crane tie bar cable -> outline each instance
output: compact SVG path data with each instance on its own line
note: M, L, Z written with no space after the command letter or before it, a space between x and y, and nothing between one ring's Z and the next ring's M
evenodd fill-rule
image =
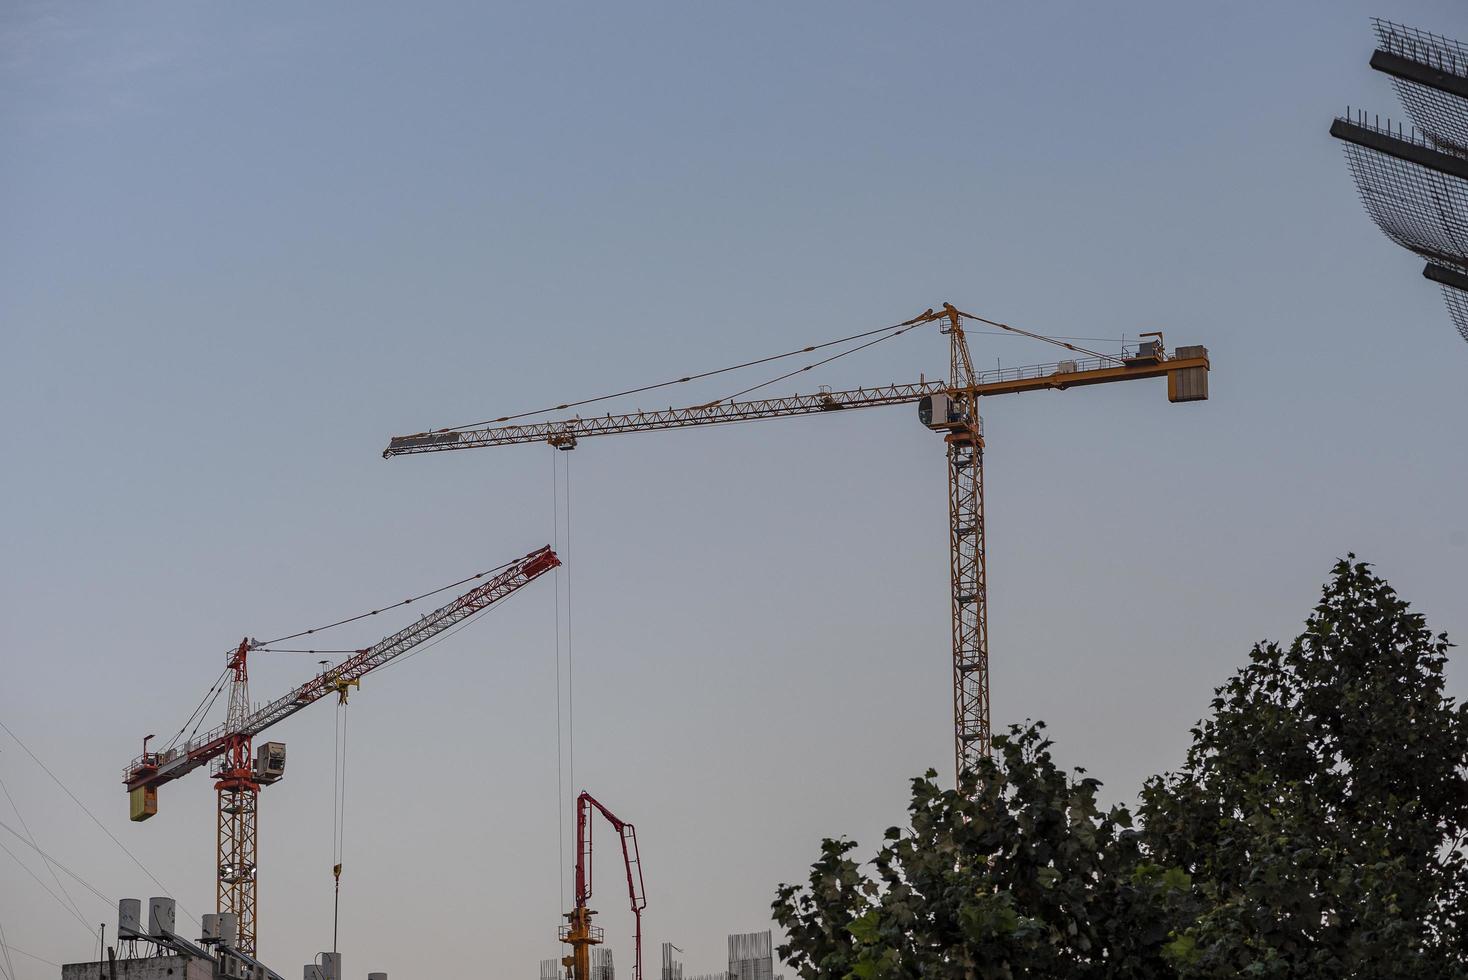
M693 374L675 379L539 409L492 419L429 430L433 432L448 432L502 423L552 412L565 410L629 395L655 390L767 363L868 337L899 328L904 328L932 321L930 309L924 314L912 320L866 331L841 338L713 370Z
M700 408L711 408L723 402L732 400L821 366L889 339L894 338L929 320L921 319L915 322L910 322L883 329L891 332L862 344L769 380L717 400L696 407Z
M1002 323L964 312L958 311L959 315L965 318L996 327L1002 330L1050 343L1072 351L1103 359L1121 362L1122 358L1115 355L1102 353L1079 347L1058 339L1034 333Z
M310 635L376 615L440 593L506 569L515 562L508 562L499 566L480 572L444 586L387 606L341 620L330 624L309 629L263 642L252 642L251 649L256 651L271 652L318 652L325 653L358 651L332 651L326 650L314 651L274 651L266 649L272 644Z
M433 433L443 433L505 423L557 411L561 411L703 379L886 333L876 340L806 366L724 398L709 402L699 407L711 407L824 365L847 354L861 350L874 343L897 336L913 327L938 321L942 316L930 309L910 320L785 352L687 376L524 412L506 415L495 418L426 430ZM1057 345L1075 352L1119 362L1119 357L1093 351L1070 344L1066 340L1106 340L1110 338L1074 337L1055 338L1037 334L971 314L959 311L963 317L998 328L1001 333L1015 334Z

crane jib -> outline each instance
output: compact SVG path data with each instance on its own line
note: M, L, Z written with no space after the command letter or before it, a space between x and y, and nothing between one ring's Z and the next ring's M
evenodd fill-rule
M254 737L278 722L374 670L504 598L562 563L553 550L547 545L520 558L488 580L407 627L369 647L249 715L242 724L232 730L226 724L208 732L200 741L161 753L148 753L134 760L125 771L124 782L130 789L170 782L224 754L239 737Z
M576 417L536 423L428 432L392 437L383 457L521 444L546 443L559 448L572 448L577 439L603 435L734 423L888 405L917 403L937 395L987 397L1036 390L1059 390L1113 382L1166 376L1176 391L1169 394L1172 401L1206 400L1206 375L1210 367L1206 348L1185 346L1169 358L1160 349L1145 356L1127 355L1096 357L988 371L976 374L971 385L950 386L947 381L929 381L836 391L822 390L815 394L749 401L730 401L617 415Z

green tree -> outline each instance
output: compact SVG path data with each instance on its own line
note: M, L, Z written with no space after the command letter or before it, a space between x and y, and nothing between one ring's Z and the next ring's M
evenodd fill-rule
M1147 781L1135 829L1126 807L1098 808L1096 780L1059 771L1039 725L1013 729L956 792L939 790L934 772L913 781L908 828L891 828L868 873L850 858L853 842L826 840L804 887L780 886L774 915L789 937L779 952L804 980L1047 978L1051 980L1259 977L1299 980L1468 980L1468 710L1444 695L1448 643L1363 563L1339 561L1304 632L1287 649L1271 642L1255 646L1248 664L1215 692L1211 717L1192 730L1193 742L1180 771Z
M1215 693L1212 718L1197 728L1182 771L1148 781L1139 812L1153 859L1188 870L1203 913L1183 934L1183 977L1396 978L1468 978L1468 860L1468 710L1444 695L1444 669L1450 644L1368 567L1352 557L1338 563L1304 632L1286 649L1272 642L1255 646L1248 665Z
M1119 980L1173 976L1163 955L1190 891L1186 874L1165 871L1145 860L1125 807L1102 812L1096 803L1097 780L1057 769L1039 724L994 739L995 759L984 761L958 791L939 789L934 771L913 781L908 830L890 828L867 876L849 856L854 842L826 840L806 887L782 886L774 905L775 918L790 938L778 951L804 980L914 978L1115 978Z

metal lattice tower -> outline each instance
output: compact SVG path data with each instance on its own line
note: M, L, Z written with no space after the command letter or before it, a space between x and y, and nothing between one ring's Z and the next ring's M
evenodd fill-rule
M1330 133L1344 142L1349 167L1365 209L1384 235L1428 261L1423 275L1441 286L1448 309L1461 335L1468 341L1468 47L1454 40L1377 18L1374 22L1378 43L1370 66L1389 75L1411 123L1409 128L1358 110L1335 119Z
M985 530L983 499L983 443L977 396L967 392L956 397L960 422L945 438L948 462L954 714L955 730L955 769L960 774L971 770L978 761L989 754L991 737ZM971 389L974 383L974 373L958 312L950 307L945 331L950 337L951 376L957 385Z

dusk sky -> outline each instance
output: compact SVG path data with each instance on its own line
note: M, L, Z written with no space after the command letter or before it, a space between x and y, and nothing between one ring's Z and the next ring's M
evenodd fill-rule
M569 903L571 799L586 788L638 828L646 877L649 977L662 940L682 946L688 974L723 970L726 934L767 929L776 885L803 879L823 836L853 836L866 856L905 814L909 777L953 766L943 441L903 408L587 441L569 455L539 445L382 460L390 435L485 419L706 370L890 324L942 303L1107 350L1150 329L1212 353L1211 401L1172 406L1161 381L996 398L984 407L994 725L1045 719L1062 765L1087 767L1115 803L1182 760L1191 726L1255 641L1295 636L1337 557L1356 552L1452 639L1468 638L1468 350L1417 260L1382 237L1362 210L1329 122L1349 104L1400 117L1389 80L1369 69L1372 14L1468 38L1463 3L541 3L81 4L12 0L0 9L0 409L3 413L0 719L194 916L213 909L214 798L204 771L162 788L158 817L130 824L121 774L147 734L176 732L242 636L272 637L387 604L557 542L568 565L425 653L367 678L350 703L341 940L348 975L535 977ZM333 705L323 701L271 731L290 746L286 778L260 796L260 954L287 978L332 942ZM109 899L58 873L84 921L115 934L115 899L164 893L3 730L0 817ZM0 920L19 980L58 977L54 964L95 959L96 942L28 844L0 828ZM928 328L771 387L764 395L945 376L947 340ZM596 906L623 979L631 978L631 927L613 847L598 850ZM782 373L781 364L597 407L614 412L704 402ZM971 341L979 368L1056 361L1055 347L977 331ZM258 654L251 689L262 702L312 676L316 657ZM332 646L363 647L407 621L403 617L344 630ZM571 526L554 515L553 465L569 469ZM560 628L562 751L557 801L557 593ZM1453 694L1468 695L1461 650L1449 670Z

